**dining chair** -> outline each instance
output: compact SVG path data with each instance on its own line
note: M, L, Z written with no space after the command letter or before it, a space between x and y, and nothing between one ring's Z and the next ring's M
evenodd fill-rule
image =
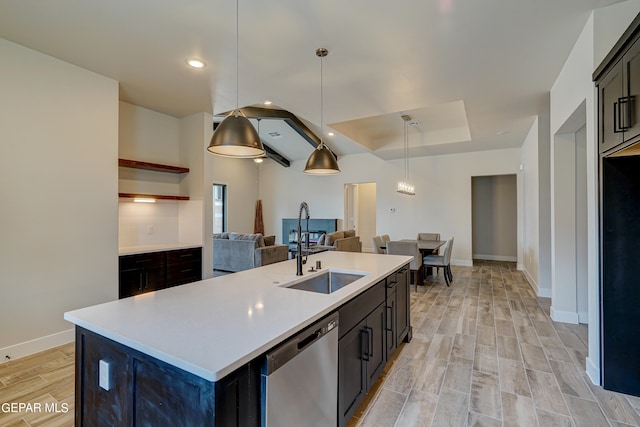
M381 236L383 243L385 243L385 244L391 240L389 235L387 234Z
M440 239L440 233L418 233L417 240L424 240L439 241ZM440 248L439 248L432 252L433 255L439 255L440 253ZM436 268L436 274L439 274L439 268L440 267Z
M450 284L453 280L453 277L450 266L452 249L454 240L454 237L451 237L447 242L443 251L443 255L428 255L423 258L423 268L430 267L442 267L446 284L448 288Z
M418 248L417 242L405 241L388 241L386 244L386 250L387 254L396 255L404 255L413 256L413 259L410 264L410 269L411 275L414 279L413 281L416 291L418 283L422 284L423 280L423 261L422 256Z
M372 236L372 241L373 245L374 253L379 254L385 254L386 250L382 248L381 248L384 244L383 240L382 240L381 236L374 236L373 238Z
M440 239L440 234L438 233L418 233L417 240L426 240L439 241Z

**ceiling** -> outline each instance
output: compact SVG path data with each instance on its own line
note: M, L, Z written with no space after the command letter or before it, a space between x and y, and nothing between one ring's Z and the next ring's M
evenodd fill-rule
M0 0L0 37L120 81L121 100L179 118L202 111L218 114L236 107L236 58L238 62L238 103L241 107L273 101L273 107L290 111L315 132L320 133L320 61L314 50L325 46L330 54L323 59L324 130L336 133L323 139L339 155L369 152L385 160L403 157L403 114L409 114L420 124L409 128L410 155L417 156L520 147L536 115L548 109L548 93L593 9L615 3L622 0L399 0L392 2L379 0L323 1L278 0L271 1L239 0L239 53L236 57L236 2L229 0ZM313 148L282 122L262 120L260 133L266 143L276 145L279 152L291 160L306 159ZM200 58L208 65L200 71L187 67L187 58Z

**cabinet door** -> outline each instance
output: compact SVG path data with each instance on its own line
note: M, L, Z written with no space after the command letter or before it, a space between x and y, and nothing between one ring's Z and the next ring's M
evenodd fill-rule
M397 294L394 286L392 291L387 294L386 303L386 324L385 331L386 337L385 342L386 360L389 360L397 347Z
M636 41L632 47L627 52L622 59L623 65L624 89L628 97L622 108L623 116L622 121L625 127L624 134L624 141L628 141L640 134L640 41Z
M76 416L75 425L79 427L100 426L127 426L132 425L132 416L130 403L133 395L132 382L132 361L128 354L103 338L90 333L82 333L77 327L76 334L76 394L75 398ZM100 387L100 361L106 362L109 367L108 378L110 390Z
M339 341L339 365L338 388L338 415L339 425L342 427L347 424L366 395L367 389L365 370L366 359L364 352L368 343L368 338L366 332L366 319L365 319L343 336Z
M134 411L135 426L203 426L214 426L214 397L213 384L184 371L148 360L136 360L135 367L135 388Z
M397 272L396 276L397 280L396 293L397 293L396 304L396 338L398 345L402 340L407 338L410 325L410 303L409 280L408 269L404 268Z
M137 268L133 269L125 270L120 271L119 286L119 298L125 298L142 293L144 291L145 275L144 268Z
M620 115L623 106L619 102L623 95L622 63L619 62L608 72L604 79L600 82L598 87L599 93L599 106L598 110L599 118L598 130L599 136L599 144L600 152L606 151L622 143L623 141L623 135L620 129L621 119Z
M385 304L380 304L367 318L366 330L368 342L368 351L366 367L367 385L367 390L371 387L381 373L386 363L386 348L385 344L386 330L386 313Z

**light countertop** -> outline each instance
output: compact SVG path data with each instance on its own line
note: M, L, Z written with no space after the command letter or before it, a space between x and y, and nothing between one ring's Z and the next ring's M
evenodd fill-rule
M136 254L156 252L172 250L193 248L202 247L202 244L186 243L166 243L164 244L146 245L119 247L119 255L131 255Z
M296 261L292 260L110 302L65 313L63 318L72 323L211 381L217 381L334 310L410 261L412 257L402 256L330 251L309 256L303 277L296 277ZM288 288L284 286L327 270L368 273L363 277L329 295ZM309 266L315 265L316 260L321 260L323 269L315 273L308 272Z

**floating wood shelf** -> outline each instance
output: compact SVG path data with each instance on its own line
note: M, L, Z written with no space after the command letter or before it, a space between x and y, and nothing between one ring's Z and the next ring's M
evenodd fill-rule
M119 165L120 167L124 167L138 169L148 170L160 172L175 173L175 174L188 173L190 168L176 166L159 164L125 159L118 159Z
M128 193L118 193L120 198L151 198L159 200L174 200L183 201L190 200L190 196L182 196L160 195L150 194Z

